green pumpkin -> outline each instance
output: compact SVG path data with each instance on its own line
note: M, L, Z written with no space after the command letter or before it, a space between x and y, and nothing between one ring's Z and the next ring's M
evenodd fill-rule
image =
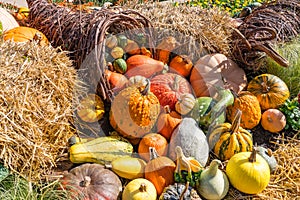
M127 45L128 41L127 37L124 35L120 35L117 37L118 43L118 47L119 45L122 49L123 48Z
M124 74L127 70L127 65L125 60L121 58L114 60L113 65L114 69L119 73Z

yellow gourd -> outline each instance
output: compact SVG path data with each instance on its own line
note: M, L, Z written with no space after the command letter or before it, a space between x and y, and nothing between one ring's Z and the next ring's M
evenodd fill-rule
M146 179L142 178L138 178L131 181L126 185L123 192L122 197L123 200L155 200L157 199L157 195L156 190L154 186L151 182Z

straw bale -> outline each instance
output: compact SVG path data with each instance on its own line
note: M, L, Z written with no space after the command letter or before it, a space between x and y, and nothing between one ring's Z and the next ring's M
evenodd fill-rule
M74 104L73 97L77 95L77 81L76 72L65 52L61 51L50 46L39 46L36 42L20 43L16 43L9 41L3 42L0 37L0 134L0 158L3 163L13 171L18 173L32 181L40 180L56 166L55 162L58 155L62 154L66 147L67 139L76 132L71 124Z

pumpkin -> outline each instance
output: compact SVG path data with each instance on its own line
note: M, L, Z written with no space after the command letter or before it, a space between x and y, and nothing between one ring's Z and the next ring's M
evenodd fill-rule
M109 164L105 164L105 167L112 170L114 172L119 176L123 178L130 179L130 180L138 178L143 178L144 176L144 169L146 165L146 162L143 160L139 158L131 157L121 157L114 160Z
M104 104L102 100L98 95L94 94L89 94L81 100L80 99L80 103L77 109L77 114L80 118L82 120L86 122L95 122L101 119L105 113Z
M158 155L154 147L149 147L150 156L150 160L147 164L145 168L145 178L150 181L152 182L156 189L158 195L160 195L163 191L165 187L169 185L174 183L174 173L176 165L175 164L170 158L163 156L158 156Z
M160 61L161 61L165 64L169 63L170 56L171 52L175 49L178 44L178 43L174 37L171 36L163 38L161 42L156 46L156 53L155 58Z
M161 72L164 68L164 66L163 62L156 60L145 55L133 55L126 60L127 66L127 71L125 75L130 78L131 77L136 75L140 75L145 77L148 78L152 76L157 73Z
M192 61L191 60L188 56L184 55L178 55L171 59L169 66L171 72L175 72L185 77L188 77L190 75L193 65Z
M169 140L174 130L181 121L182 119L181 115L175 111L171 111L169 105L165 106L164 105L164 109L160 114L157 121L157 131L168 140Z
M156 121L160 112L160 106L159 102L157 98L153 93L149 91L149 87L150 83L147 78L147 84L144 86L139 86L133 85L125 88L118 93L115 97L111 105L110 115L109 117L111 126L117 131L124 136L130 138L142 138L146 133L150 132Z
M262 109L262 110L266 110L270 108L277 108L281 105L289 98L290 94L289 90L287 86L284 81L283 81L278 77L274 75L270 74L262 74L257 76L250 81L248 85L247 90L252 93L256 96L259 102Z
M21 27L16 27L7 31L3 33L3 36L4 40L12 40L15 42L25 42L34 40L39 41L39 44L44 45L48 45L49 43L49 42L45 35L41 32L36 29L33 28L20 26Z
M209 148L206 137L202 130L199 127L197 123L194 119L189 117L185 117L172 133L169 144L169 156L172 160L176 160L176 154L175 149L178 145L182 150L184 155L188 157L193 157L203 166L205 166L207 162L209 154Z
M244 89L247 84L247 79L244 70L239 67L236 63L226 57L225 55L217 53L218 54L208 54L200 58L196 63L193 68L191 72L190 78L190 82L195 93L196 97L209 96L214 97L217 93L216 86L220 87L224 87L228 89L232 89L233 91L237 93Z
M146 85L147 83L147 78L143 76L139 75L135 75L137 76L133 76L129 78L128 86L136 85L141 86Z
M277 163L276 159L273 154L271 149L267 149L261 146L257 146L259 147L256 147L256 150L258 154L264 158L267 162L270 168L270 172L273 173L274 173L277 168Z
M122 195L122 199L127 200L156 200L157 196L157 194L156 190L154 186L151 182L146 179L142 178L138 178L129 182L125 187Z
M121 47L117 46L113 48L110 53L113 58L115 59L122 58L124 54L124 51Z
M228 192L229 188L229 182L227 177L225 173L219 169L217 168L222 164L220 160L215 159L211 162L209 167L203 170L200 176L199 183L197 186L197 190L200 195L205 198L209 200L219 200L224 198Z
M127 45L128 41L127 37L124 35L121 34L117 36L118 46L122 48L123 48Z
M112 49L118 45L118 40L116 36L115 35L111 35L108 37L107 38L105 41L105 45L109 48Z
M164 73L166 74L161 74L154 76L151 80L151 92L153 92L158 98L161 105L164 106L169 105L171 110L175 110L175 105L181 95L187 93L192 93L190 85L188 81L183 77L177 74L171 73Z
M122 190L122 184L120 180L116 174L109 170L104 168L104 166L97 164L92 164L86 163L72 169L68 172L65 172L63 176L60 181L62 187L66 190L70 191L71 199L78 199L93 200L97 199L110 200L117 200L119 195Z
M112 162L114 160L118 158L126 157L130 157L133 152L133 147L131 143L127 140L120 136L103 136L105 137L100 137L90 140L85 141L87 142L81 142L73 144L69 149L69 158L72 163L84 163L91 162L95 163L104 164L108 162Z
M140 54L140 48L138 44L134 41L133 40L127 39L127 43L125 47L124 46L124 51L129 54L131 55L135 55Z
M284 129L286 125L286 117L280 110L271 108L264 111L261 118L261 124L264 129L273 133L277 133Z
M242 152L251 151L253 146L252 136L251 133L241 127L240 126L240 121L242 113L241 110L237 110L235 117L232 123L232 124L226 122L221 124L216 125L210 133L209 136L209 143L212 148L213 146L213 151L217 156L220 160L224 161L229 159L235 154L239 152Z
M119 73L124 74L127 70L127 65L125 60L121 58L119 58L113 61L113 66L115 70Z
M16 21L12 15L3 8L0 7L0 24L2 24L2 32L4 32L19 26L18 22Z
M195 105L196 101L196 100L193 94L187 93L181 95L175 105L175 110L182 115L186 115L192 111Z
M141 50L141 55L144 55L149 57L152 58L152 54L150 50L149 50L145 47L141 47L140 52Z
M240 126L246 129L251 129L258 125L260 123L261 117L261 110L259 102L257 98L251 93L247 91L243 91L238 94L238 96L234 99L234 103L232 105L228 106L226 112L228 121L232 123L235 117L235 114L238 109L242 111Z
M109 83L111 88L116 92L119 91L125 87L128 82L128 81L127 77L119 73L111 71L106 69L105 72L105 76Z
M162 194L160 195L159 200L201 200L201 199L197 193L197 191L187 184L179 183L175 183L175 184L167 186L164 190Z
M167 155L168 147L168 143L166 139L161 135L157 133L148 133L150 134L146 134L141 140L138 146L138 152L139 156L148 162L150 159L149 147L154 147L156 150L159 156L165 156Z
M270 169L268 164L263 157L256 153L255 147L251 152L242 152L238 153L231 157L226 167L226 173L232 186L238 190L244 193L249 194L257 194L263 191L267 186L270 180Z

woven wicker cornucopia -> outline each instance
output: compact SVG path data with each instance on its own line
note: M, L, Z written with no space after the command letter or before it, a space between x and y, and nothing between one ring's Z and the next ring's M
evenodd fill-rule
M153 47L151 42L152 34L151 29L151 23L144 16L133 10L128 10L124 11L120 8L110 9L105 8L95 11L85 12L87 11L73 10L66 7L62 7L55 4L51 4L44 0L26 0L30 9L29 20L30 25L44 33L54 47L61 46L63 50L66 50L70 52L70 56L75 62L75 66L79 69L80 75L83 79L83 81L88 82L91 91L95 92L97 90L104 100L111 102L113 96L109 84L104 76L104 70L106 66L104 59L105 45L105 37L108 33L117 34L126 31L138 31L143 33L148 39L149 43L149 47ZM93 60L86 62L83 67L82 64L89 54L93 56Z

